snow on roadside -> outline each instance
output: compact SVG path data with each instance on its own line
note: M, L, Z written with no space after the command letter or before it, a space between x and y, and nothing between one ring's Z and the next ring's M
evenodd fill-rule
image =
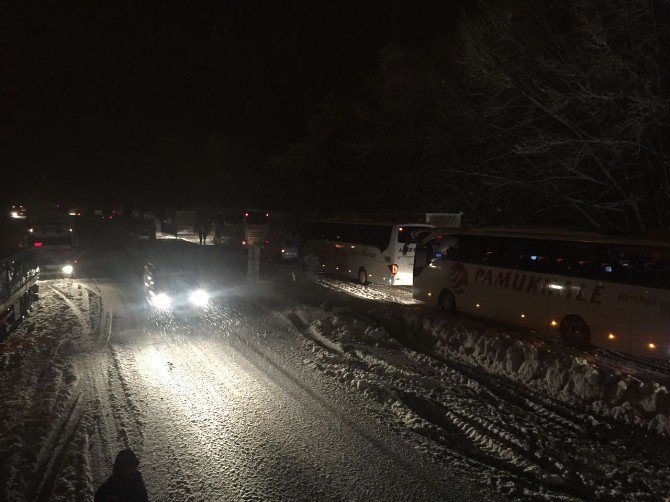
M323 287L348 294L359 298L389 303L394 303L406 305L416 304L419 302L413 298L411 288L403 287L390 288L386 286L371 284L364 286L345 280L335 278L328 276L317 276L318 282Z
M449 467L495 486L497 490L512 497L553 500L641 498L655 500L670 491L670 464L664 442L647 437L622 416L602 411L598 402L606 402L608 383L623 391L617 381L635 381L622 375L613 376L581 359L575 360L540 345L519 341L470 320L444 319L419 309L408 309L386 304L357 309L357 305L334 307L328 301L319 307L306 305L290 308L285 314L304 336L305 364L382 405L386 415L378 418L416 443L418 449ZM659 408L659 395L648 394L644 400L646 386L637 385L638 393L627 397L647 409ZM623 425L608 422L609 418L620 420ZM645 427L656 432L650 421ZM541 381L556 382L554 387Z
M79 377L71 357L78 349L82 332L81 320L50 285L62 291L72 290L72 297L77 301L77 293L69 282L43 281L40 285L40 297L34 304L30 313L10 336L0 344L0 450L8 455L0 469L0 500L27 500L40 497L44 486L59 483L51 492L55 501L61 493L61 500L71 500L71 490L54 477L55 462L61 463L53 451L63 451L64 458L71 454L62 449L62 443L72 427L70 417L76 418L79 400L75 394ZM87 474L80 469L73 479L79 486L86 480Z
M547 344L536 338L520 338L472 319L452 317L446 318L428 308L411 308L411 294L391 288L372 288L328 277L319 278L319 284L329 290L373 301L377 304L374 308L378 320L385 317L389 322L402 325L407 335L419 339L425 344L431 345L435 356L457 360L508 378L598 416L670 437L670 395L667 384L670 379L670 371L662 375L647 371L642 360L638 365L635 358L626 358L625 367L601 353L594 357Z
M467 323L453 319L446 319L416 312L407 312L403 315L409 325L420 326L421 334L435 338L435 352L444 357L454 358L467 363L481 367L492 373L505 376L560 400L567 404L579 406L601 417L607 417L657 433L670 435L670 394L665 386L653 381L644 382L637 378L615 370L599 367L596 363L566 352L555 351L543 344L522 341L511 337L506 333L481 326L481 329L473 329L473 321Z

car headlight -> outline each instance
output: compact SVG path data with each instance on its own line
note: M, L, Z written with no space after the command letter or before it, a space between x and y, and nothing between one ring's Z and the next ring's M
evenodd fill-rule
M163 293L159 293L153 297L152 302L153 306L159 309L168 309L171 305L172 300L167 294Z
M198 307L204 307L208 305L209 299L209 294L205 291L201 289L195 291L191 294L189 299L192 304Z
M69 264L63 266L62 271L65 275L71 275L73 272L73 266Z

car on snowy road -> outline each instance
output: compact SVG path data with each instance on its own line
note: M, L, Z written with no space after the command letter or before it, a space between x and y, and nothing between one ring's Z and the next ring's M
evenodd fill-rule
M198 273L189 269L176 269L159 267L148 262L144 267L143 276L143 284L146 301L155 311L176 313L183 312L191 312L206 309L210 304L210 293Z
M262 248L262 256L267 259L284 260L294 260L298 258L299 254L298 244L294 238L280 234L275 234L268 237Z

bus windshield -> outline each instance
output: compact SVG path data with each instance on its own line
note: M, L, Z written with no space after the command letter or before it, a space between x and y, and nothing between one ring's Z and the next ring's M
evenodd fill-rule
M418 226L404 226L398 228L398 242L403 244L416 243L418 240L421 232L429 228L430 227Z

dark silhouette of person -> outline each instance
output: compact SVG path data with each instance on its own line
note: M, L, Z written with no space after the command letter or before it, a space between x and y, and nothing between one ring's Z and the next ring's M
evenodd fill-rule
M207 236L210 231L210 227L211 223L206 213L204 212L198 212L196 216L196 227L198 231L199 237L199 241L200 245L205 245L206 243Z
M148 502L148 494L141 474L138 469L139 463L139 459L135 453L130 449L123 449L117 455L113 467L113 474L97 489L94 500L96 502Z
M206 240L208 235L210 231L210 224L209 220L205 220L200 223L198 227L199 239L200 245L206 245Z

